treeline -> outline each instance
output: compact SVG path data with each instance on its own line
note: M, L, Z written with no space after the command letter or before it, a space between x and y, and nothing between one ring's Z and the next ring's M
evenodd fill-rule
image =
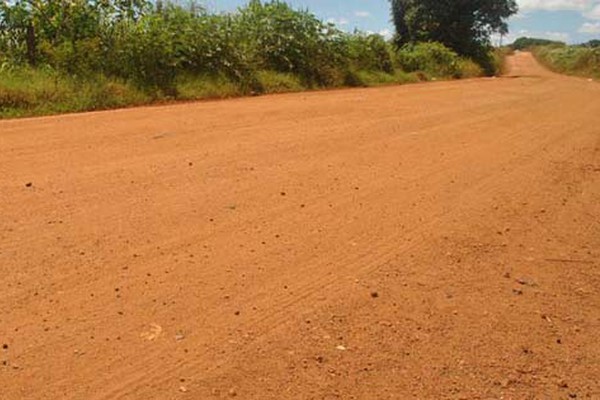
M509 47L514 50L527 50L536 47L544 46L561 47L565 47L568 45L564 42L539 38L521 37L513 42ZM595 39L584 43L573 45L573 47L580 47L593 48L600 47L600 40Z
M399 82L434 77L462 77L482 74L477 65L436 43L415 44L398 49L379 35L358 32L348 33L304 10L296 10L284 2L252 0L234 13L215 14L194 3L183 4L162 1L130 0L14 0L0 3L0 115L10 115L104 108L144 103L158 99L215 97L256 93L297 90L305 88L368 85Z

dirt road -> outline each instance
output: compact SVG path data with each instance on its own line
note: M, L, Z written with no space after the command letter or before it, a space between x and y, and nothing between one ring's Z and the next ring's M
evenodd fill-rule
M0 122L0 396L2 400L222 399L600 399L600 84L543 71L527 53L511 59L511 77L372 89L306 93Z

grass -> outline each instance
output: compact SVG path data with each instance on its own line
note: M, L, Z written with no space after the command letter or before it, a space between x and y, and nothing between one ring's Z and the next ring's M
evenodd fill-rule
M393 74L377 71L359 71L355 73L358 80L359 86L371 87L402 84L419 82L421 79L417 73L408 73L401 70L396 70Z
M224 76L202 76L181 75L176 78L174 96L166 96L157 89L141 89L133 84L100 75L94 75L83 78L70 77L59 74L49 68L32 69L27 67L13 68L0 68L0 118L13 118L110 109L143 105L159 102L185 100L220 99L255 94L298 92L315 88L304 83L299 77L292 74L269 71L258 71L256 75L252 91L247 87ZM458 63L460 72L449 76L444 76L424 70L409 72L397 69L392 73L377 71L347 71L345 79L341 78L333 87L371 87L402 84L441 79L464 78L482 76L482 69L472 61L463 59Z
M539 61L550 69L556 72L572 75L600 79L600 48L593 48L581 46L541 46L533 49L533 53Z
M83 80L63 77L49 70L35 70L27 68L23 68L16 70L6 70L0 71L0 118L7 118L55 114L118 108L127 106L147 104L152 100L150 96L125 83L113 80L109 80L100 76Z

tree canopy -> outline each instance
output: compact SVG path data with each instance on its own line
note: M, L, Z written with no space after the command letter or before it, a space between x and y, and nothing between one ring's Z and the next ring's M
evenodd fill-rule
M563 42L539 38L520 37L513 42L514 43L509 46L515 50L524 50L532 47L539 46L550 46L548 45L557 46L566 46L566 43Z
M459 54L476 58L481 55L481 50L489 45L491 41L491 35L495 33L504 34L508 33L507 19L518 11L516 0L390 0L392 9L393 22L396 28L396 43L400 46L409 43L434 41L439 42L454 50Z

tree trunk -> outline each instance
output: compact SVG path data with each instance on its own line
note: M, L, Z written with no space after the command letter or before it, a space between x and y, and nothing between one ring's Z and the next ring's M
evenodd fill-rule
M30 22L27 27L27 35L26 39L27 51L27 55L28 63L32 66L36 66L36 55L37 51L36 46L36 37L35 28L32 22Z

